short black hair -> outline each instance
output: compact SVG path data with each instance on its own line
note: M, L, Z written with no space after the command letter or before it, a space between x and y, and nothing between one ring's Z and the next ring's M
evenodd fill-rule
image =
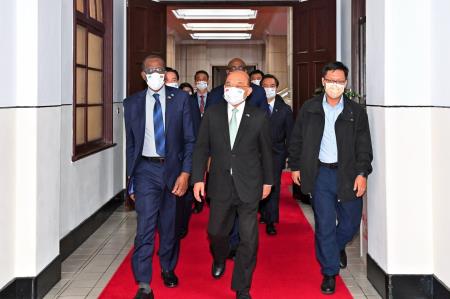
M276 86L277 87L279 87L279 80L273 75L269 74L265 74L262 79L260 83L261 87L265 79L269 79L270 78L275 80Z
M193 94L194 94L194 90L192 86L187 82L184 82L179 85L179 89L181 89L181 90L186 87L190 88L190 89L192 93Z
M264 77L264 73L260 70L256 69L257 70L253 70L252 73L251 71L249 75L250 77L255 74L259 74L263 77Z
M178 82L179 80L179 75L178 71L170 67L166 67L166 73L171 72L175 73L177 80Z
M339 70L343 71L345 75L346 80L347 79L349 70L348 69L342 62L336 61L335 62L331 62L325 65L322 69L322 77L324 78L326 75L328 71L332 71Z
M209 81L209 75L207 71L203 70L200 70L196 72L194 76L194 81L195 79L198 74L202 74L206 75L206 76Z

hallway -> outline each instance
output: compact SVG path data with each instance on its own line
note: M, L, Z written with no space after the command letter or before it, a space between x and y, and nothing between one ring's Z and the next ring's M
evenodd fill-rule
M62 279L44 298L97 298L129 253L133 245L136 222L136 216L134 212L126 212L121 206L114 213L101 227L62 264ZM360 299L376 299L381 298L367 279L366 268L360 256L359 237L356 237L347 248L349 263L348 268L341 271L341 276L353 298ZM262 228L261 242L260 246L268 247L280 238L292 240L293 251L297 251L296 241L304 238L300 235L307 233L310 245L312 236L311 232L297 231L298 235L283 234L283 228L291 230L293 224L303 217L300 212L304 214L310 225L314 223L311 206L299 203L300 209L296 211L286 211L287 206L292 206L294 199L284 196L281 209L282 217L285 221L280 227L280 235L275 237L267 237ZM202 293L195 289L194 284L187 282L193 278L187 278L190 274L199 280L209 279L209 273L195 273L204 269L186 269L186 259L192 259L187 252L182 250L177 272L187 271L184 275L180 275L180 286L173 290L162 287L159 276L155 277L155 292L162 298L166 299L165 293L183 292L183 296L189 297L189 292L196 292L200 297ZM123 290L134 289L134 285L126 273L116 278L109 290L110 296L104 296L101 298L125 298L120 295ZM194 215L191 224L192 230L199 230L204 231L206 220L205 212L199 215ZM303 295L302 281L307 277L302 276L304 272L298 270L298 276L293 275L294 280L298 279L298 285L289 284L285 286L288 293L292 288ZM216 291L233 294L227 290L229 281L232 263L228 262L227 274ZM260 285L261 275L255 274L254 294L255 298L265 298L258 295L257 290L265 287ZM317 289L317 295L294 296L293 298L322 298ZM261 290L263 294L271 291L270 280L265 277L264 282L268 291ZM347 298L341 296L343 289L338 283L338 290L334 298ZM270 261L259 259L259 268L265 268L264 264ZM124 271L130 274L129 270L130 264L126 263ZM306 288L311 287L316 290L316 284L306 284ZM183 242L193 242L194 240L188 236ZM308 258L313 259L312 263L316 264L314 255L310 254ZM277 259L271 259L270 264L277 264ZM314 277L319 274L311 272L309 276ZM273 277L281 278L275 271ZM211 259L206 252L205 259ZM195 265L188 261L189 267ZM305 265L308 273L309 265ZM275 247L273 252L279 252ZM212 298L207 295L203 298ZM193 245L188 247L193 250ZM297 259L293 256L293 261ZM258 265L256 270L258 274Z

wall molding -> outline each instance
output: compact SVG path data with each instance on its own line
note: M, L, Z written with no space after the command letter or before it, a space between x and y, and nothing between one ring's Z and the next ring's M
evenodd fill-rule
M124 202L124 198L125 190L122 190L88 218L71 231L70 233L60 240L60 254L35 277L18 277L12 280L10 283L0 290L0 299L39 299L44 297L61 278L61 263L107 220L112 213Z
M429 274L408 275L394 274L387 274L375 261L368 253L367 258L367 277L382 298L387 299L409 299L413 298L418 299L441 299L450 298L450 289L437 278L433 275Z

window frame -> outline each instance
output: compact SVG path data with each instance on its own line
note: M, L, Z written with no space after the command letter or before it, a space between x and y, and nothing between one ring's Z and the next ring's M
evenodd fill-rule
M72 160L73 162L116 145L113 141L113 122L112 120L113 112L112 90L113 82L113 4L110 0L82 0L85 12L84 13L77 11L77 0L73 0L74 19L73 20L73 40L74 42L73 51L73 121L72 139L73 149ZM88 104L87 92L88 78L88 69L96 70L88 66L88 39L89 33L102 37L103 41L102 66L102 103ZM88 122L88 107L102 107L102 131L101 138L87 142ZM86 30L85 51L86 65L77 64L77 25L83 26ZM81 67L85 68L85 103L77 104L77 67ZM81 145L77 145L77 108L84 108L84 134L85 142ZM94 1L96 8L97 1L101 1L103 6L102 9L102 23L90 17L90 11L89 1Z

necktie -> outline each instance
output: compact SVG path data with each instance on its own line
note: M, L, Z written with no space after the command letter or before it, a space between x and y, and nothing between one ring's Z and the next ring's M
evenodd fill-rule
M235 107L232 111L232 116L229 125L230 140L231 148L233 148L235 139L237 134L238 129L237 120L236 113L237 115L238 109L236 108Z
M273 107L274 106L270 105L269 106L270 116L273 112Z
M159 97L160 95L155 93L153 96L155 99L155 103L153 111L153 118L155 146L156 146L156 151L159 156L164 157L165 155L165 142L164 123L161 105Z
M204 99L204 95L200 95L200 111L203 116L205 104Z
M272 106L269 104L267 104L266 109L267 115L270 117L272 113Z

